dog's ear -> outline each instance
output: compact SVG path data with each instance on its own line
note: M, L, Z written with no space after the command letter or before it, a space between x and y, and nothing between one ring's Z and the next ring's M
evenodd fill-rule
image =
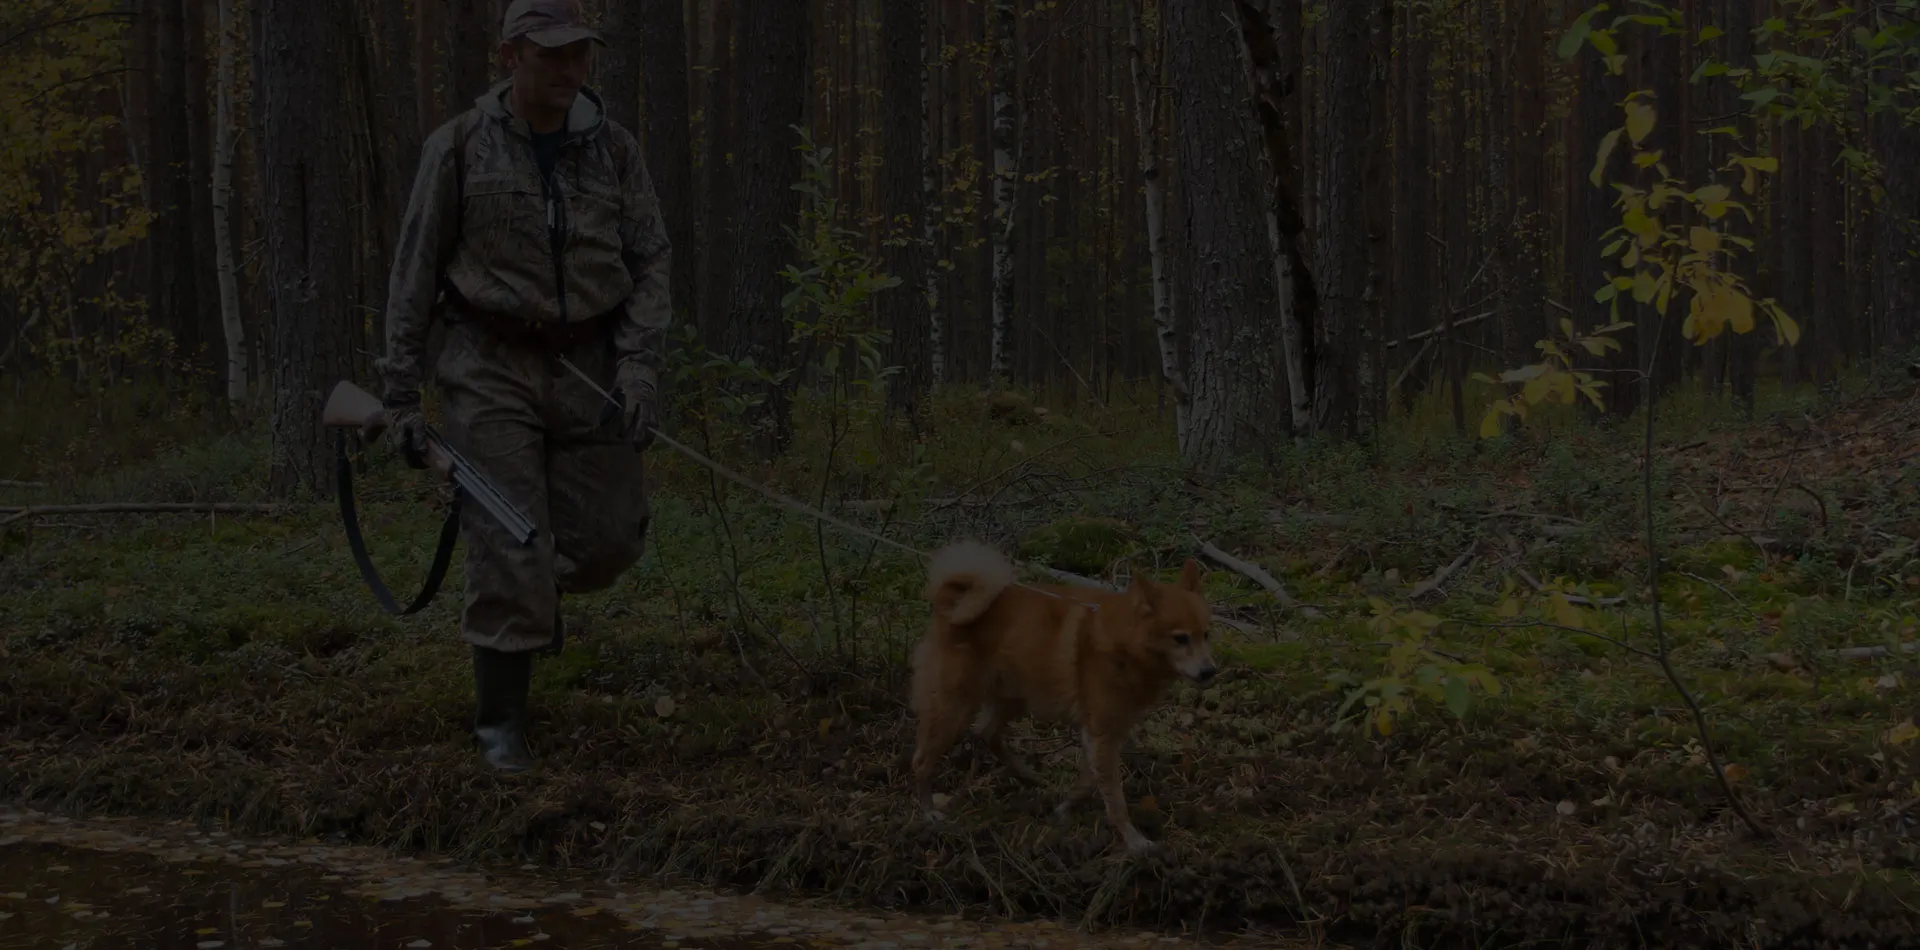
M1193 559L1189 558L1185 561L1179 583L1181 587L1190 592L1199 592L1200 586L1199 564Z
M1135 572L1132 576L1128 591L1139 615L1143 617L1151 616L1155 610L1155 592L1152 580L1141 573Z

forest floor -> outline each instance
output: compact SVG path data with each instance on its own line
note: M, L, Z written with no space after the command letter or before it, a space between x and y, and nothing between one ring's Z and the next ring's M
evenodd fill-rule
M1181 475L1163 411L1116 396L1038 410L1016 399L943 398L911 471L897 445L827 442L808 429L785 465L741 468L923 550L968 534L1080 575L1171 574L1206 543L1272 574L1300 604L1289 610L1245 574L1204 558L1226 673L1204 693L1181 685L1126 755L1128 796L1161 854L1126 857L1092 808L1063 823L1049 812L1075 770L1067 732L1034 725L1016 734L1054 788L1028 789L962 753L940 777L952 823L934 826L914 814L901 779L913 728L904 708L904 658L923 621L922 564L726 487L668 450L655 451L655 517L646 558L613 590L569 600L566 651L538 664L533 699L539 772L505 779L484 772L466 739L471 673L457 630L460 561L434 605L403 622L382 615L360 580L328 502L252 514L6 513L4 507L98 502L258 502L265 496L267 443L253 430L212 434L156 402L123 400L52 420L21 398L0 413L0 439L26 447L0 469L0 798L35 808L204 820L233 829L584 869L900 910L1053 917L1074 926L1233 930L1253 924L1331 940L1391 939L1406 946L1911 946L1920 936L1920 744L1916 737L1920 584L1920 387L1901 372L1849 378L1836 394L1768 394L1751 422L1684 394L1663 405L1655 463L1663 615L1673 671L1697 701L1734 792L1768 837L1757 838L1728 806L1688 707L1656 661L1641 528L1639 420L1598 427L1567 418L1517 436L1471 441L1428 404L1364 444L1279 449L1250 474L1204 481ZM441 513L438 489L376 450L356 487L374 558L402 597L422 578ZM1383 737L1349 692L1385 677L1413 700ZM1416 692L1423 677L1463 671L1480 663L1499 687ZM1444 619L1437 627L1374 622L1378 608Z

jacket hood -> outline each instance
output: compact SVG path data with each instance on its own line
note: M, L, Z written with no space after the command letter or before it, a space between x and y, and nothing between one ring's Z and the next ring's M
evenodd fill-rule
M606 124L606 114L601 96L592 87L582 86L569 111L566 126L569 142L598 135ZM483 115L501 122L510 130L524 137L531 137L531 131L525 120L513 115L508 104L508 94L514 81L510 78L496 84L474 100L474 105Z

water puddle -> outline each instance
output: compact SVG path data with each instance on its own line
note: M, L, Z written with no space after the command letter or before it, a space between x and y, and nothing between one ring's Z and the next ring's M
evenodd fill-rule
M512 871L480 869L459 862L396 856L377 849L235 838L186 824L74 819L0 807L0 948L191 950L252 950L256 948L329 948L489 950L512 947L665 950L779 950L796 947L880 950L983 950L1117 948L1184 950L1199 943L1154 935L1077 933L1053 923L1003 924L962 919L853 914L732 895L678 891L638 891L584 877L558 878L528 866Z

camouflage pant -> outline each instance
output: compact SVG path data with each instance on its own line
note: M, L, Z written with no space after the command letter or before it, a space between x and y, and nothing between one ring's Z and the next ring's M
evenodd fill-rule
M540 529L534 543L521 547L485 510L474 504L463 505L461 526L466 536L463 638L472 644L510 652L534 650L552 642L559 595L605 589L640 557L650 514L641 455L619 434L617 422L599 425L604 399L558 362L551 350L505 341L472 322L450 322L435 373L445 400L444 433L451 444L496 483L509 501L520 507ZM609 341L591 341L558 350L605 389L612 389L613 351Z

